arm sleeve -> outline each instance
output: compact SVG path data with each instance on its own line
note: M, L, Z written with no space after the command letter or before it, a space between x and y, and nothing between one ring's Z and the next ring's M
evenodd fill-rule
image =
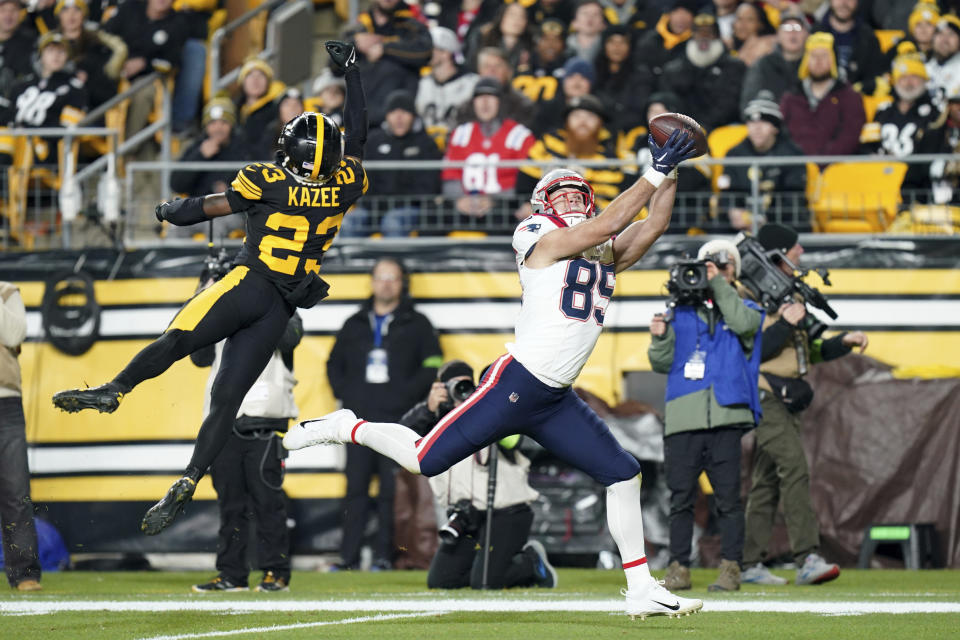
M746 305L738 295L736 289L726 282L722 275L716 275L709 283L718 307L728 327L741 338L751 338L761 325L763 316L761 312Z
M784 344L791 336L793 328L787 321L782 318L772 324L763 331L761 355L761 361L766 361L777 355L781 350Z
M364 147L366 143L368 127L366 101L359 70L354 66L345 73L346 91L344 110L344 154L362 159Z
M851 347L844 345L842 341L847 332L844 332L827 339L813 341L820 343L819 348L820 360L824 361L828 361L836 359L851 353ZM812 361L817 361L817 358L812 358Z
M672 324L667 324L667 332L662 336L651 336L651 340L648 350L648 356L653 372L668 374L672 366L674 356L675 334Z

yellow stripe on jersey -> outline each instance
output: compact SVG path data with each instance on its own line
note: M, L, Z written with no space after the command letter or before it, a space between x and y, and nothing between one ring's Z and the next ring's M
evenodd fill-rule
M248 273L249 268L245 266L238 266L233 269L223 278L191 299L177 314L166 331L177 329L185 331L193 331L217 301L226 293L238 285Z
M316 180L319 172L322 156L324 141L324 122L322 116L316 114L316 125L317 129L313 168L311 169L310 180Z
M241 195L244 199L256 201L262 197L262 191L240 172L230 186Z
M68 105L62 109L60 117L60 124L63 126L77 125L83 118L85 114L83 111Z

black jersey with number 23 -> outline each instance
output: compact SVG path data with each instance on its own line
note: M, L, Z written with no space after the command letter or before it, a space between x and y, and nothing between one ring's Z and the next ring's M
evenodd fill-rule
M273 280L283 292L293 289L310 273L318 274L324 252L329 248L341 226L344 213L367 191L368 179L361 164L356 158L346 157L341 164L341 168L328 182L321 184L308 184L299 181L286 169L270 163L251 163L239 172L226 193L232 209L247 213L246 238L236 261Z

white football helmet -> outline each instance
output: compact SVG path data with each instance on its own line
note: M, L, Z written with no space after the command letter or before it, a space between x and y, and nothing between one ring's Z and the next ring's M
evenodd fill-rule
M538 182L532 194L530 202L534 214L553 216L559 216L569 227L577 224L595 215L595 199L593 190L589 183L579 174L571 170L558 168L547 172ZM569 199L569 195L554 195L561 189L574 189L582 194L582 203L580 198ZM563 208L567 211L561 213L554 205L558 198L564 198L568 206Z

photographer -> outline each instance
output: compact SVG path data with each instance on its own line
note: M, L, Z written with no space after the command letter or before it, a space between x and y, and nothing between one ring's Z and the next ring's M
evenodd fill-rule
M778 504L781 499L791 548L797 567L796 584L816 584L835 579L840 573L837 564L827 563L819 553L819 526L810 499L809 472L800 434L800 412L810 404L814 393L803 377L811 364L843 357L856 345L863 353L868 343L867 335L859 331L840 334L827 340L820 337L826 327L808 313L802 295L794 294L795 301L783 304L764 320L759 387L763 416L756 431L757 447L751 487L746 506L743 581L758 584L786 584L786 580L770 573L761 561L770 541ZM778 269L791 278L803 252L796 230L777 224L768 224L760 229L757 239Z
M211 479L217 494L220 517L216 563L218 575L206 583L192 585L192 590L197 593L247 591L249 570L248 555L249 522L252 516L256 524L256 558L263 575L255 590L261 592L288 592L291 574L289 532L287 526L286 498L282 489L284 450L279 439L298 412L294 399L293 353L303 334L303 324L299 314L293 313L269 361L244 398L227 442L210 467ZM210 410L210 393L218 378L221 367L230 367L231 363L223 359L225 340L196 351L190 356L195 366L211 366L204 402L203 412L206 417ZM228 273L231 265L224 251L219 258L208 260L201 287L205 289Z
M497 482L489 558L488 585L493 588L536 586L551 588L557 585L557 577L541 544L527 539L534 519L529 504L540 495L528 485L529 460L518 451L519 436L510 436L500 441L496 478ZM469 587L482 589L483 556L482 539L486 520L489 454L486 448L429 480L435 496L447 506L447 519L440 529L441 544L431 564L427 579L427 587L446 589ZM453 359L442 366L426 400L419 403L403 416L401 423L425 436L442 417L462 404L476 389L472 368L463 361Z
M694 518L694 503L699 474L706 472L714 491L722 540L722 559L718 579L708 587L710 591L739 590L744 523L740 494L741 435L755 425L760 416L760 404L756 387L760 361L760 329L764 313L754 302L742 300L732 283L740 274L740 254L733 242L718 239L705 243L698 252L699 265L684 265L681 271L672 272L669 288L674 292L670 317L655 315L650 326L652 340L647 353L654 371L667 374L664 450L667 481L671 494L670 525L670 561L664 582L667 590L691 589L689 569ZM678 273L687 287L697 284L701 287L691 290L675 280ZM696 281L692 274L701 274Z

